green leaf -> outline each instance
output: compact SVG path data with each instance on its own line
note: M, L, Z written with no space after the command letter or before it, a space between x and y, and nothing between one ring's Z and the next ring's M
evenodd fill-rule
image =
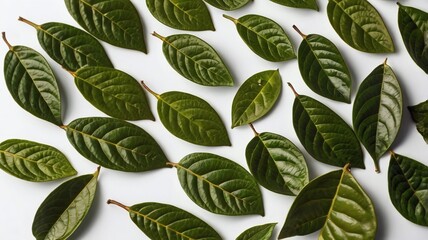
M274 229L277 224L278 223L270 223L268 224L260 225L252 227L248 229L239 235L236 239L237 240L270 240L272 236L273 232Z
M19 20L24 22L34 27L37 31L38 39L41 46L52 59L58 63L65 69L69 71L74 72L85 66L100 66L113 67L102 45L93 37L87 33L77 28L66 24L53 22L38 25L20 17Z
M155 140L145 131L139 127L130 123L118 119L93 117L94 118L84 118L76 119L67 126L64 127L66 131L68 139L75 149L83 156L89 160L104 167L116 170L128 172L139 172L162 168L167 166L168 161L162 150Z
M11 139L0 143L0 168L6 172L18 178L29 181L40 182L50 181L71 176L78 174L77 173L65 156L56 148L46 145L30 141L17 139Z
M148 103L145 92L134 78L124 72L108 67L96 67L88 66L78 70L74 75L76 85L84 97L97 108L108 115L117 118L127 120L140 120L147 119L154 120L153 116Z
M169 64L182 76L198 84L208 86L233 86L233 79L228 69L216 51L207 43L201 39L195 36L187 34L180 34L163 37L156 33L152 34L163 41L163 45L162 47L164 55Z
M150 239L157 240L189 239L208 240L222 240L221 236L210 226L202 220L190 213L186 211L171 205L159 203L151 202L137 204L130 207L124 205L113 200L108 200L107 204L114 204L128 211L131 219Z
M147 53L146 47L144 39L143 28L138 12L131 1L125 0L65 0L66 6L71 16L87 31L97 38L119 47L137 50Z
M398 16L398 24L402 38L408 52L417 65L422 69L428 74L428 13L423 11L422 10L407 6L404 6L398 3L399 7Z
M307 166L303 155L299 149L289 140L282 136L274 133L264 132L265 133L258 134L250 141L246 148L246 157L248 166L250 171L259 183L264 187L274 192L290 195L297 195L300 191L309 181L309 175Z
M201 0L146 0L146 3L149 10L156 19L162 23L172 28L183 30L196 31L215 30L214 26L212 22L211 16L205 3Z
M418 132L422 135L428 145L428 100L426 101L421 103L414 106L409 106L408 108L411 114L413 120L415 121Z
M327 13L331 24L339 36L350 46L360 51L372 53L390 53L395 51L393 42L387 28L384 23L382 18L376 9L366 0L329 0L327 7Z
M428 167L425 165L415 160L398 154L392 153L391 156L388 173L388 188L391 201L399 213L408 220L416 224L424 226L428 226Z
M233 100L232 107L232 128L251 123L259 119L268 113L275 104L280 94L282 87L282 80L278 70L269 70L261 72L255 74L245 81L238 90Z
M4 31L2 36L9 49L4 61L4 73L6 84L13 98L21 107L35 116L60 126L62 125L61 98L56 78L50 66L44 57L39 53L33 49L23 46L11 46L7 41Z
M253 0L204 0L204 1L213 6L220 9L228 11L236 10L243 7L251 1Z
M360 85L355 100L353 108L353 123L356 134L359 139L363 144L375 162L376 171L379 172L379 160L384 153L389 149L396 137L400 128L402 116L402 110L403 106L401 89L398 81L392 69L385 62L373 70Z
M236 163L230 160L220 156L208 153L194 153L186 156L177 164L173 164L177 169L179 181L182 187L191 200L204 209L214 213L226 215L242 215L255 214L264 215L263 202L261 192L257 183L253 177L242 167Z
M67 239L79 226L89 211L96 193L97 184L97 180L99 173L99 169L93 174L84 175L72 179L62 184L49 194L39 207L36 213L33 221L32 230L33 234L37 240L48 239Z
M319 9L316 0L270 0L273 2L286 6L296 8L303 8L310 9L318 11Z
M351 75L345 62L341 54L335 45L329 40L321 35L315 34L305 35L298 30L297 27L293 26L303 38L298 50L298 60L300 72L303 79L309 88L311 88L315 93L333 100L350 103L351 91L351 86L352 82Z
M234 22L238 32L242 39L254 53L269 61L276 62L285 61L296 58L293 47L287 35L280 25L268 18L258 15L247 15L237 19L231 17L226 15L222 15L226 18Z
M293 107L293 124L298 138L309 154L319 161L330 165L343 167L349 162L353 168L365 168L363 159L363 155L360 144L355 134L349 125L339 116L329 108L320 102L310 97L295 93L296 96Z
M284 238L299 235L306 235L321 229L320 235L318 239L345 239L366 240L375 239L377 223L374 207L370 199L346 167L342 170L332 171L313 180L298 194L289 211L284 225L280 233L279 238Z

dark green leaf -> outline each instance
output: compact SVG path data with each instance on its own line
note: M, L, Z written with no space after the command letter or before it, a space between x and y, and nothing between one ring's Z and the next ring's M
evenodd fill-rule
M279 4L290 7L297 8L301 8L312 9L318 11L319 9L316 0L270 0L272 1Z
M143 28L138 12L130 0L65 0L66 7L73 18L86 30L96 37L113 45L120 47L137 50L147 53L144 39Z
M215 30L214 26L212 22L211 16L205 3L201 0L146 0L146 3L149 10L156 19L162 23L172 28L183 30L197 31L210 30Z
M23 46L11 46L7 41L3 32L3 38L9 47L9 51L6 55L4 62L4 72L6 84L14 100L23 108L35 116L60 126L62 125L61 98L56 78L50 66L44 57L39 53L33 49Z
M423 137L425 140L427 144L428 142L428 100L426 101L414 106L409 106L408 108L411 114L412 118L416 123L416 127L418 131Z
M194 153L186 156L179 163L174 165L177 169L180 183L186 193L196 204L210 212L226 215L242 215L255 214L264 215L263 202L261 193L258 185L254 178L242 167L236 163L230 160L220 156L208 153Z
M309 181L309 175L307 166L303 155L300 151L291 141L284 137L273 133L265 132L264 133L258 134L250 141L246 148L246 157L248 166L251 172L261 185L270 190L278 193L290 195L297 195L300 191Z
M223 10L230 11L235 10L241 8L253 0L203 0L206 2L211 5L215 7Z
M258 15L247 15L237 19L231 17L226 15L222 15L226 18L234 22L240 36L252 51L261 57L269 61L276 62L284 61L296 58L293 47L287 35L280 25L268 18Z
M293 107L293 124L298 138L309 154L319 161L330 165L344 167L347 163L351 163L352 167L359 168L365 168L363 160L363 155L360 144L354 132L344 120L329 108L320 102L310 97L296 94L296 98Z
M11 139L0 143L0 168L6 172L14 176L27 181L40 182L49 181L76 175L77 173L65 156L56 148L46 145L25 140Z
M164 55L170 65L182 76L198 84L209 86L233 86L233 80L229 71L216 51L207 43L201 39L195 36L187 34L180 34L163 37L156 33L152 34L163 41L163 46L162 46Z
M131 219L150 239L157 240L193 239L204 240L222 240L221 236L210 226L202 220L190 213L186 211L171 205L151 202L137 204L130 207L124 205L113 200L108 200L107 204L114 204L128 211Z
M88 66L78 70L74 75L76 85L84 97L97 108L110 116L126 120L138 120L147 119L154 120L154 118L148 104L146 96L144 91L139 84L134 78L123 72L112 68L104 67L94 67Z
M359 139L363 144L375 162L376 171L379 172L379 160L384 153L389 149L396 137L400 128L402 116L402 110L403 106L401 89L398 81L390 66L384 63L372 71L361 84L358 90L353 108L353 123L356 134Z
M252 76L244 82L238 90L233 100L232 107L232 128L251 123L259 119L268 113L275 104L279 96L282 89L282 80L278 70L270 70L266 71L260 72Z
M370 199L346 167L342 170L334 171L321 176L313 180L307 185L303 189L296 198L289 211L284 225L280 233L279 238L284 238L299 235L306 235L321 229L320 235L318 239L344 239L367 240L375 239L377 224L374 207Z
M100 66L113 67L102 45L93 37L87 33L79 29L69 25L61 23L52 22L39 25L33 23L25 19L21 18L19 20L27 23L36 28L39 42L42 47L50 57L58 63L64 68L69 71L75 72L82 67L87 66Z
M167 159L162 150L155 140L145 131L139 127L130 123L121 120L110 118L83 118L75 120L65 127L69 141L81 155L93 162L107 168L128 172L141 172L166 167Z
M393 42L389 33L384 23L382 18L374 7L366 0L329 0L327 8L327 13L331 24L339 36L350 46L360 51L372 53L390 53L395 51Z
M273 232L274 229L277 223L270 223L268 224L260 225L252 227L248 229L239 235L236 239L237 240L270 240L272 236Z
M425 165L413 159L393 153L391 155L388 173L388 184L390 199L394 206L400 214L408 220L419 225L428 226L428 167Z
M39 207L34 218L32 229L33 234L37 240L50 239L67 239L78 227L84 219L91 207L96 192L97 184L97 180L99 173L99 169L93 174L84 175L72 179L62 184L49 194Z
M350 73L346 64L341 54L335 45L328 39L320 35L315 34L305 35L300 32L297 27L293 26L302 36L303 40L300 45L298 51L298 60L300 72L303 79L309 88L311 88L314 92L330 99L350 103L351 91L351 86L352 82Z

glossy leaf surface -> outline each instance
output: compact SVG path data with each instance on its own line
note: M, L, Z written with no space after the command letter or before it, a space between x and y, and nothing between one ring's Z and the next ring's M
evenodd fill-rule
M299 149L288 139L280 135L267 132L258 134L250 141L246 148L246 158L249 170L262 186L272 191L283 194L292 195L297 195L300 191L309 181L309 175L307 166L303 155Z
M74 75L76 85L82 94L90 103L103 112L113 117L126 120L141 120L146 119L155 120L149 107L145 92L134 78L122 71L106 67L94 67L88 66L78 70Z
M333 100L350 103L352 79L347 65L338 49L329 39L317 34L303 35L302 33L303 39L298 50L298 62L301 75L308 87L312 89L315 93Z
M93 37L87 33L77 28L66 24L53 22L37 25L24 19L20 18L20 20L26 22L35 28L36 28L39 42L42 47L51 58L62 66L66 70L74 72L80 68L86 66L100 66L113 67L102 45Z
M107 203L118 205L128 211L131 219L138 227L142 231L151 239L168 240L189 239L212 240L222 240L221 236L210 226L202 220L190 213L174 206L167 204L151 202L137 204L130 207L125 206L110 199Z
M0 143L0 168L6 172L14 176L27 181L40 182L50 181L75 175L78 173L76 171L72 166L66 157L56 148L46 145L30 141L17 139L11 139Z
M400 214L408 220L419 225L428 226L428 167L425 165L415 160L398 154L392 153L389 165L388 176L388 184L390 199L394 206Z
M131 49L147 52L144 37L143 28L139 14L131 1L125 0L65 0L66 6L71 16L86 30L97 38L116 46Z
M296 198L289 211L284 225L280 233L279 238L284 238L299 235L306 235L321 229L320 235L318 239L345 239L366 240L375 239L377 223L374 207L370 199L346 167L344 169L331 172L321 176L313 180L307 185L303 189Z
M236 240L270 240L273 234L273 231L277 223L270 223L268 224L260 225L252 227L246 230L237 237Z
M302 95L298 95L294 101L293 110L293 122L294 128L299 139L302 144L311 156L317 160L330 165L342 167L349 163L356 168L365 168L363 160L363 155L360 144L354 132L344 120L329 108L320 102L310 97Z
M303 8L310 9L318 11L319 9L316 0L270 0L272 1L279 4L290 7L297 8Z
M4 75L7 87L11 95L14 99L21 107L35 116L60 126L62 125L61 98L56 78L50 66L44 57L39 53L33 49L23 46L9 46L10 48L4 60ZM6 38L3 32L3 37L8 45Z
M67 126L65 128L69 141L79 153L89 160L106 168L128 172L141 172L166 167L167 159L162 150L155 140L145 131L139 127L130 123L121 120L110 118L102 118L94 117L92 118L84 118L76 119Z
M172 28L183 30L196 31L211 30L215 30L214 26L212 22L211 16L205 3L201 0L146 0L146 3L149 10L156 19L162 23Z
M89 211L96 193L97 185L97 180L99 173L99 169L93 174L84 175L72 179L62 184L49 194L39 207L35 215L32 227L33 234L37 240L48 239L67 239L79 226Z
M428 100L426 101L418 104L414 106L409 106L408 108L411 114L413 120L415 121L418 132L422 135L426 142L427 144L428 142Z
M234 22L238 32L242 39L254 53L269 61L276 62L284 61L296 58L292 44L282 27L272 20L268 18L258 15L247 15L237 19L231 17L226 15L222 15L226 18Z
M329 0L327 8L327 13L331 24L339 36L350 46L360 51L372 53L390 53L395 51L393 42L387 28L384 23L382 18L376 9L366 0Z
M215 7L223 10L230 11L235 10L241 8L250 2L252 0L203 0L206 2L211 5Z
M153 34L163 41L162 49L165 57L169 64L182 76L198 84L208 86L233 86L233 79L228 69L216 51L207 43L198 37L188 34L180 34L163 37L155 33Z
M353 107L353 123L356 134L359 139L363 144L375 162L376 171L379 171L379 158L389 149L396 137L399 131L401 123L403 106L401 89L398 81L390 66L384 63L372 71L361 84L358 90Z
M398 16L398 24L402 38L408 52L417 65L422 69L428 74L428 13L416 8L411 7L402 5L398 3L399 7Z
M161 121L167 130L177 137L191 143L206 146L230 146L230 141L225 127L218 113L204 100L196 96L186 93L173 91L157 95L158 99L157 110Z
M261 118L269 112L275 104L281 92L282 86L282 80L278 70L269 70L261 72L255 74L245 81L238 90L233 100L232 107L232 128L251 123Z
M253 177L242 167L236 163L230 160L220 156L208 153L195 153L185 156L176 166L180 183L186 193L196 204L210 212L226 215L242 215L255 214L264 215L263 202L261 192L257 183Z

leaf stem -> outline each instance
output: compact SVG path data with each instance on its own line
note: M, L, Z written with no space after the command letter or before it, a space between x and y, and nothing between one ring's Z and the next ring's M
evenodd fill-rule
M154 96L159 99L160 97L160 95L151 90L144 82L145 81L141 81L141 83L144 89L146 90Z
M178 164L176 163L171 162L167 162L166 165L170 167L174 167L177 168Z
M386 58L384 62L384 65L387 65L387 62L388 58Z
M238 21L236 21L238 20L228 15L224 14L223 13L223 17L230 20L236 24L237 24Z
M154 31L152 34L154 36L158 38L163 41L165 41L165 37L162 36Z
M252 123L249 123L250 128L251 128L256 136L259 136L259 134L256 130Z
M35 24L35 23L30 21L24 18L20 17L19 16L18 20L27 24L28 24L33 27L37 29L40 28L40 25Z
M288 85L291 89L296 97L300 96L299 95L294 88L290 82L287 82Z
M63 125L58 127L62 128L60 129L67 130L67 126L65 125Z
M110 198L107 202L107 204L112 204L120 207L126 210L126 211L130 211L130 208L127 206L121 203L111 199Z
M352 172L350 171L351 167L351 164L349 163L347 163L344 167L345 170L349 172Z
M6 37L6 33L4 32L2 32L2 37L7 46L8 46L9 50L12 50L13 47L12 46L8 41Z
M375 163L375 171L376 173L380 173L379 160L377 161L375 161L374 165Z
M294 25L292 26L294 30L298 33L299 33L300 36L303 36L301 37L305 39L307 36L308 35L303 34L300 30L296 25Z

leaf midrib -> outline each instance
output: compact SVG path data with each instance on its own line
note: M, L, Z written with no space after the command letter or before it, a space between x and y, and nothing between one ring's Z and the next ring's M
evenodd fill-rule
M195 18L186 11L178 6L178 4L176 4L172 1L170 0L166 0L169 2L176 8L180 10L182 12L189 17L189 19L193 20L191 21L199 22L199 19L197 18Z
M18 155L19 154L12 153L4 150L0 150L0 154L4 154L12 157L15 158L21 159L28 162L36 164L38 167L39 162L34 160L32 160L26 157ZM56 167L55 168L56 164L52 165L49 165L45 163L43 164L49 166L57 171L55 172L58 172L58 170L61 170L61 168ZM40 168L39 170L41 170Z

